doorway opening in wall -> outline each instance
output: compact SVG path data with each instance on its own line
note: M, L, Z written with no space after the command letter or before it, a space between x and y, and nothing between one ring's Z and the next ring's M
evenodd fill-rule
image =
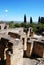
M0 25L0 29L1 31L1 27Z
M25 38L22 38L23 42L23 46L24 44L24 42Z
M27 58L26 55L26 50L23 50L23 58Z
M4 29L7 29L7 26L5 26Z
M26 51L24 49L24 44L25 38L22 38L23 42L23 57L26 57Z

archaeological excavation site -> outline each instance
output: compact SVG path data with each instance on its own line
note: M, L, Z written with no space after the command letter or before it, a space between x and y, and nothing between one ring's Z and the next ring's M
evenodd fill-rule
M31 27L27 29L25 28L9 28L9 26L5 24L2 24L1 22L0 27L0 65L44 65L44 34L40 35L42 36L38 36L33 32L33 28Z

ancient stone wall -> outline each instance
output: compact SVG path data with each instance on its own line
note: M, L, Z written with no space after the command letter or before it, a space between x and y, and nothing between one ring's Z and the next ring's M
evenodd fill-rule
M16 41L13 45L13 54L11 56L11 65L23 65L23 46L21 41Z
M1 40L0 43L0 59L3 60L4 60L4 46Z
M10 59L11 59L9 54L8 53L7 51L6 54L6 65L11 65L11 63Z
M33 53L41 57L43 57L44 45L40 42L35 42L34 45L33 49Z
M15 33L10 32L7 34L14 38L20 38L20 35Z
M26 56L29 57L30 57L31 45L31 43L28 43L27 45Z

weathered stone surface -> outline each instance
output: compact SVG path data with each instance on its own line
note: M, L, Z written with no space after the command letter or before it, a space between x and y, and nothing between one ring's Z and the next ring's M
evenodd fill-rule
M24 58L23 61L23 65L37 65L35 64L39 61L33 60L35 59Z
M13 44L13 54L11 56L11 65L23 65L23 47L22 42L19 43L18 41L18 45Z

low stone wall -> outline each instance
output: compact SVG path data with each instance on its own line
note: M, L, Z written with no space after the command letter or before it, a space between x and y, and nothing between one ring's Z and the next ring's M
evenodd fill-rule
M0 45L0 60L4 60L4 50L3 46Z
M30 57L31 45L31 43L27 43L27 47L26 54L27 57Z
M11 61L10 56L8 53L8 52L6 52L6 65L11 65L10 59Z
M1 40L0 41L0 60L4 60L4 51L5 47Z
M16 33L8 32L8 36L9 35L14 38L20 38L20 35Z

